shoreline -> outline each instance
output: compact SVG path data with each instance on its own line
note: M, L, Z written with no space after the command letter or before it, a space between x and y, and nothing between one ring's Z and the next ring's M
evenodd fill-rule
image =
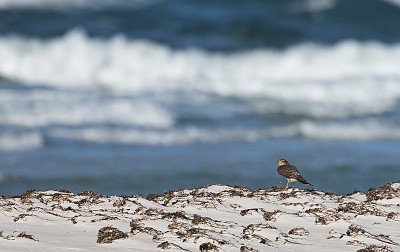
M68 250L107 251L112 248L121 251L252 251L290 251L379 251L400 251L400 235L398 231L400 215L400 182L392 182L364 193L359 192L343 195L294 188L284 189L275 187L255 190L237 186L213 185L192 189L173 190L160 194L112 196L103 196L94 192L72 193L67 190L55 191L28 191L18 196L1 196L0 201L0 245L3 251L64 251Z

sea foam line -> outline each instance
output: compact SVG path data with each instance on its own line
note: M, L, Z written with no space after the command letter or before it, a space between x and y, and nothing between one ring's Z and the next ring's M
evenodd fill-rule
M74 30L61 37L48 40L43 40L13 36L0 37L0 75L28 86L47 86L55 89L84 90L108 90L116 94L142 95L147 93L160 94L182 92L196 94L203 93L225 97L235 97L250 101L255 99L267 101L255 104L255 108L264 109L276 108L278 112L309 115L317 117L345 117L351 115L361 115L378 114L392 110L396 105L400 97L400 74L399 70L400 45L387 45L376 42L363 43L355 41L344 41L332 46L324 46L313 44L300 44L284 50L263 49L223 54L192 49L186 50L173 50L168 47L148 41L140 40L131 40L121 35L106 39L91 38L80 30Z
M213 143L239 141L252 142L265 139L280 138L304 138L322 140L352 141L377 140L389 140L400 139L400 133L395 126L367 120L362 122L354 123L318 123L310 121L304 121L291 125L276 127L255 129L237 128L228 128L208 129L191 126L179 129L163 130L112 129L102 128L64 129L57 129L50 132L49 136L71 140L83 141L88 143L117 144L162 145L183 145L195 143Z
M23 151L36 149L40 148L44 145L42 136L39 132L29 131L24 132L0 132L0 152L17 151Z
M297 87L297 83L313 85L321 89L310 98L319 99L323 94L324 86L330 86L328 92L334 91L338 82L346 82L346 85L357 85L376 79L385 83L391 80L399 81L398 63L397 59L400 55L400 45L386 45L376 42L363 43L354 41L344 41L333 46L324 46L313 44L301 44L285 50L262 49L229 54L213 53L197 50L173 50L165 46L144 40L130 40L121 35L106 39L89 38L82 30L74 30L61 37L49 40L43 40L12 36L0 37L0 53L2 60L0 66L0 74L5 77L33 84L38 83L53 86L82 86L104 85L115 89L122 88L134 90L140 90L160 88L164 90L180 88L186 88L219 93L233 94L245 91L246 94L264 93L279 86ZM43 67L37 68L38 62Z
M372 120L368 120L356 123L318 123L306 120L290 125L267 128L225 128L209 129L192 126L178 129L176 128L167 130L147 129L131 129L111 127L96 127L68 128L60 127L41 132L37 131L32 131L4 132L0 134L0 152L9 151L24 151L42 148L45 144L43 139L61 139L69 141L75 141L93 144L139 145L147 145L151 146L160 145L168 146L177 145L186 145L196 143L215 143L239 141L250 142L276 138L302 138L320 140L349 141L384 140L396 140L400 139L400 132L395 125L387 124Z

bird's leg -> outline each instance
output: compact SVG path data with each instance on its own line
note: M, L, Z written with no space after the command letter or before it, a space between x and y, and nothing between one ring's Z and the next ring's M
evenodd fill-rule
M289 182L289 178L287 181L287 185L286 185L285 189L288 189Z

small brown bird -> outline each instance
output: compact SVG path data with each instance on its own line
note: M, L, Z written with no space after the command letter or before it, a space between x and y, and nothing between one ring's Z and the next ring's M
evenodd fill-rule
M277 169L278 173L284 177L288 180L287 184L285 188L286 190L288 187L289 183L298 181L304 184L308 184L312 186L314 186L313 185L306 181L300 174L296 167L290 164L289 163L289 162L284 159L279 159L278 162L279 167Z

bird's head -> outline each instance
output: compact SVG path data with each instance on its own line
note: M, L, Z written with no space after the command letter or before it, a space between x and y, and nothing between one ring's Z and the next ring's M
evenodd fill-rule
M280 159L279 158L278 163L279 166L283 165L287 165L290 163L286 160L284 159Z

